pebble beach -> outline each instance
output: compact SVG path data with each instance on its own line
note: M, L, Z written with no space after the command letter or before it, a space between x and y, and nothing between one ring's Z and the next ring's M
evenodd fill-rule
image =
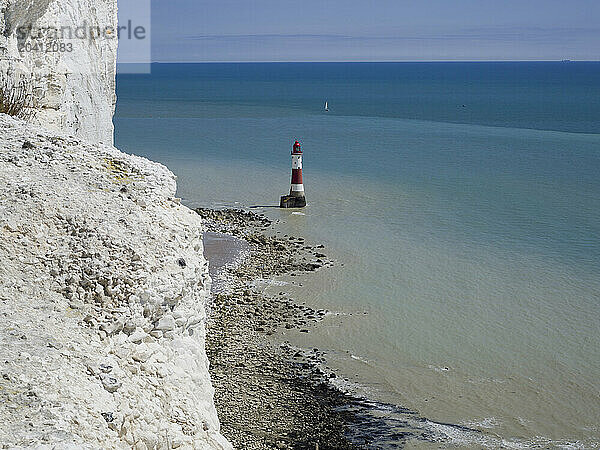
M262 233L271 227L271 221L253 213L234 210L219 211L204 209L196 209L205 221L205 253L210 265L218 260L216 267L212 266L213 292L207 325L207 352L210 362L211 377L216 390L215 401L223 433L237 448L259 449L278 448L361 448L347 438L348 428L355 418L349 409L354 400L328 383L329 378L337 376L332 372L326 373L320 368L323 354L317 349L306 350L295 348L286 342L280 342L275 336L277 330L297 328L302 332L308 332L311 325L323 319L329 311L316 310L297 304L281 292L277 297L268 296L253 288L253 281L291 273L313 271L333 264L322 252L322 247L306 245L303 238L286 238L268 237ZM223 245L213 246L220 240L227 240L230 246L237 247L239 252L229 252L230 259L221 257L225 250Z

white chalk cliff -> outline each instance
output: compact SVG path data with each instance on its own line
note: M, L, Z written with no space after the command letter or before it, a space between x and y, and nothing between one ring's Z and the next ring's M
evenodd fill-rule
M198 215L180 204L175 197L175 177L166 167L143 158L127 155L110 146L88 143L50 132L0 114L0 441L4 446L69 445L93 448L231 448L220 434L205 350L205 308L210 280L202 250L202 230Z
M0 51L9 56L12 73L32 71L40 109L33 124L0 114L0 443L2 448L108 448L165 449L171 448L228 449L232 447L220 433L205 349L206 304L210 287L207 263L203 256L201 218L175 199L176 177L163 165L120 152L111 146L114 103L114 68L115 48L90 42L74 55L19 54L13 33L15 25L32 20L47 24L62 15L71 15L73 20L115 18L116 0L0 0Z
M55 131L59 131L94 142L113 143L113 129L112 118L116 101L115 86L117 39L72 39L68 41L72 46L72 51L49 51L41 45L50 45L57 40L50 32L35 32L50 27L74 32L78 26L93 27L117 27L117 0L0 0L0 70L9 73L12 78L24 77L31 82L39 109L34 118L35 122ZM33 30L28 40L23 38L23 32L29 26Z

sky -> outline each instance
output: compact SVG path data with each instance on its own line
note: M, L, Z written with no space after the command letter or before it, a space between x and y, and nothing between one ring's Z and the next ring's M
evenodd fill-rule
M424 61L447 60L600 60L600 0L369 0L152 0L152 60L158 62L310 61Z

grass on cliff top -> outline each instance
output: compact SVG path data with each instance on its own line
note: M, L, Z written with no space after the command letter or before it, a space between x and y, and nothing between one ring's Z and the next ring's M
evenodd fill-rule
M35 103L32 85L25 78L21 78L16 81L6 73L0 73L0 112L15 117L26 120L31 119L35 113Z

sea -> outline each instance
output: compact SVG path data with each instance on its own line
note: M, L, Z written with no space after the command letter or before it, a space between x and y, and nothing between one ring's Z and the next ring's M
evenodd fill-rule
M324 251L337 265L288 282L266 283L265 292L284 291L310 306L329 309L333 313L310 333L286 336L296 345L327 351L327 364L339 374L338 381L382 406L380 413L405 431L381 447L430 448L600 448L600 62L446 62L442 63L305 63L153 64L151 74L119 74L117 82L116 145L123 150L164 163L178 176L178 194L187 206L249 208L274 220L282 234L305 237L309 243L326 245ZM304 153L304 182L308 206L301 210L279 210L279 197L289 192L292 143L298 138Z

